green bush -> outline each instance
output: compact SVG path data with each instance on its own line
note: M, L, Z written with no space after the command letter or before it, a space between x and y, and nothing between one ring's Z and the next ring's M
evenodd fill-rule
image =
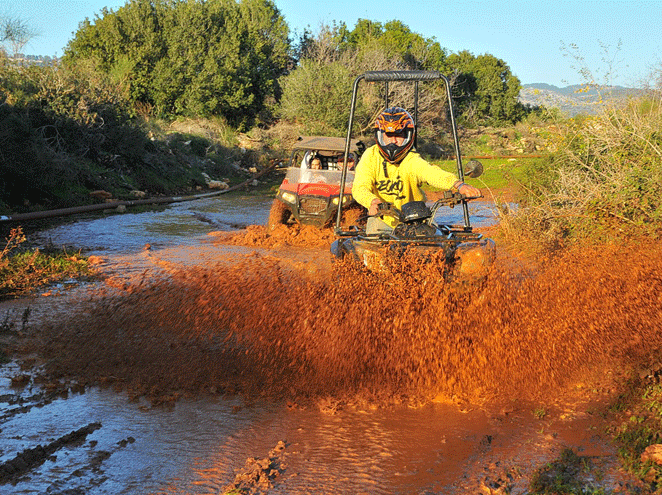
M329 64L314 60L302 60L296 71L283 80L283 94L280 106L281 110L280 115L289 120L298 122L302 127L304 133L311 134L345 136L349 115L352 86L355 75L350 67L342 63L333 63ZM364 115L365 111L359 107L358 115Z
M65 50L64 62L73 65L88 63L94 66L96 71L127 83L127 96L132 103L139 103L159 116L170 118L177 116L198 117L222 116L237 126L250 126L263 109L270 98L279 96L277 80L286 70L289 62L289 30L278 10L270 0L245 0L238 2L223 0L193 1L131 0L115 11L105 10L93 21L85 20Z
M93 273L86 259L78 253L69 254L65 251L43 252L37 249L33 250L21 250L21 245L26 239L21 227L11 229L0 252L0 300L26 295L43 286L73 277L80 278L92 277ZM2 326L6 327L8 322L5 322Z
M202 171L214 177L230 177L238 172L229 164L244 161L239 151L222 145L219 140L229 140L228 135L218 136L207 128L208 137L157 132L154 123L147 125L132 110L132 106L126 96L126 87L113 81L110 77L98 74L83 64L74 68L56 64L46 67L14 65L5 58L0 58L0 191L0 212L5 213L68 207L97 202L89 193L95 190L105 190L118 199L132 199L132 190L140 190L150 194L180 194L205 183ZM220 124L206 127L221 128ZM200 124L188 126L202 128Z
M90 202L88 191L96 189L114 189L108 176L126 174L132 167L141 162L146 151L155 147L131 120L126 102L105 80L96 80L80 70L69 70L56 65L44 67L32 66L27 67L15 66L5 59L0 66L0 89L4 100L0 106L0 145L4 149L0 159L0 169L3 173L0 182L0 195L6 207L13 209L29 209L36 204L46 207L61 207Z

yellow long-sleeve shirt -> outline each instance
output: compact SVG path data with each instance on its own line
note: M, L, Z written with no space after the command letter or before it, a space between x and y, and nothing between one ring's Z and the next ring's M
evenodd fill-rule
M426 161L417 152L409 152L400 164L392 164L384 160L379 151L378 146L374 145L365 151L357 166L352 188L352 194L355 200L364 207L369 208L373 199L378 198L381 202L390 203L400 210L402 205L411 201L425 200L425 195L420 186L425 183L440 189L451 189L458 179L454 174L442 170ZM385 216L384 221L393 227L398 223L397 219Z

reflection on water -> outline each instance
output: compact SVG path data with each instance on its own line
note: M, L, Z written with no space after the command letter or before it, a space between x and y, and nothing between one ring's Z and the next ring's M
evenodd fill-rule
M175 244L192 244L198 242L199 238L214 230L236 230L253 224L264 225L272 202L272 198L260 196L222 196L172 204L165 207L160 211L152 211L133 213L130 208L125 214L112 214L99 218L91 218L56 227L35 235L31 240L46 243L51 242L56 246L64 245L91 250L92 254L109 252L129 254L129 252L139 250L148 243L156 247L163 247Z
M436 493L459 477L468 457L480 452L484 435L496 435L498 428L489 424L481 412L462 414L449 405L434 404L418 409L397 408L373 411L342 411L328 415L316 409L289 409L283 405L256 403L246 406L232 398L178 401L172 408L150 408L141 403L129 402L125 395L94 388L83 394L73 394L3 420L1 462L7 461L23 450L54 439L93 422L100 422L102 427L88 435L83 443L66 446L10 488L14 494L53 493L76 489L89 494L183 493L219 493L231 482L248 457L264 457L281 439L286 443L285 472L269 493L346 493L350 486L353 493ZM7 374L17 371L5 365L1 370L2 397L9 393ZM32 391L25 389L23 395L29 405Z
M496 216L494 203L488 201L478 200L468 202L471 227L484 227L494 225L498 220ZM438 224L464 225L463 207L460 205L452 208L444 207L440 208L435 215L435 219Z
M232 231L244 228L249 225L265 225L273 199L269 197L259 196L222 195L217 197L172 204L165 207L160 211L152 211L132 213L130 209L125 214L112 214L99 218L91 218L56 227L34 235L31 240L45 244L51 242L56 246L66 245L89 250L90 254L122 253L126 254L141 250L146 243L156 248L178 245L195 244L211 231ZM472 226L479 227L494 224L496 220L492 203L484 201L473 201L469 203ZM463 213L461 207L441 208L436 217L440 223L463 224Z

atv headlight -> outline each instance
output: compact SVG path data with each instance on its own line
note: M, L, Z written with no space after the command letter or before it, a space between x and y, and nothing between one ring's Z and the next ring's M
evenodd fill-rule
M287 192L283 192L281 197L283 201L288 203L295 204L296 202L296 197L294 194Z
M344 205L350 201L352 200L351 195L346 195L344 196L343 197L343 205ZM334 197L332 200L332 204L337 206L339 203L339 197Z

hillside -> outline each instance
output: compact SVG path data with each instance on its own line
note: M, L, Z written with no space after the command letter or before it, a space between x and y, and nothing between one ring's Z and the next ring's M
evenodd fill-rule
M618 86L605 87L588 89L581 85L573 85L562 88L543 83L523 85L519 97L519 101L526 105L537 106L542 105L553 108L558 108L570 117L579 114L596 114L606 103L641 95L643 90Z

